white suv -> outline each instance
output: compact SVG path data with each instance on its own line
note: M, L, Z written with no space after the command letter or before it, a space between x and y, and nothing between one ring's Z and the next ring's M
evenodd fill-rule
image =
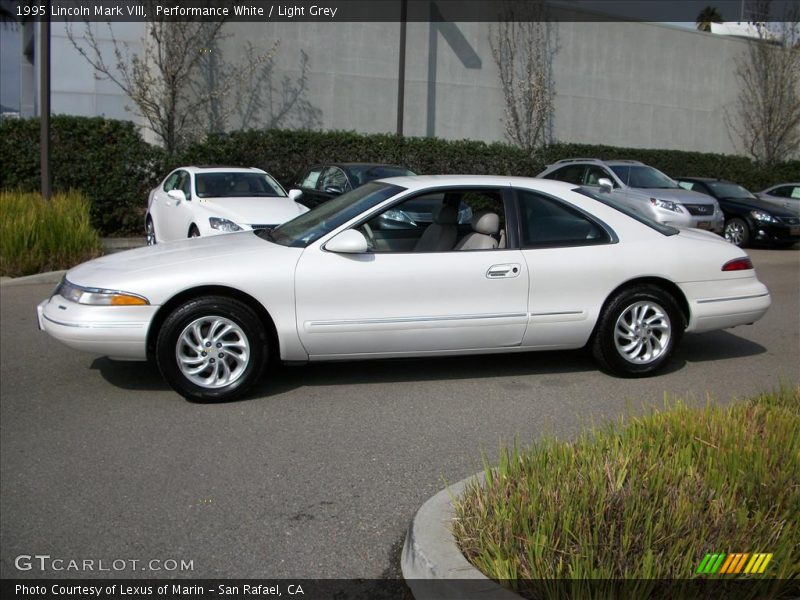
M716 200L706 195L686 190L680 187L678 183L656 169L638 161L626 160L613 160L605 161L587 158L561 160L549 166L536 177L559 180L590 188L597 192L604 191L609 198L656 221L667 225L705 229L721 234L724 227L724 216Z

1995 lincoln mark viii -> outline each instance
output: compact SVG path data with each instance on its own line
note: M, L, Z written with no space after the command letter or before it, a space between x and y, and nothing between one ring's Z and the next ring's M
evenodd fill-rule
M609 196L558 181L490 176L427 176L394 178L368 183L273 229L167 243L103 257L72 268L50 298L38 306L39 327L71 348L128 360L154 359L167 382L179 393L194 400L228 400L244 394L261 377L267 360L300 361L444 355L580 348L588 344L602 368L621 377L651 375L667 361L684 332L700 332L753 323L764 315L772 301L745 252L712 233L661 225L616 204Z

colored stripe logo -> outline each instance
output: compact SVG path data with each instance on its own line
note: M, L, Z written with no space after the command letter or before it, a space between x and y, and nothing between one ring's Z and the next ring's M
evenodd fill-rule
M710 553L705 555L697 569L695 574L762 574L773 557L773 553L735 553L731 554L719 553Z

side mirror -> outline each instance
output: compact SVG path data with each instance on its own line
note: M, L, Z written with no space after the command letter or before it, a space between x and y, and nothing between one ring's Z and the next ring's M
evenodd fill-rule
M290 189L288 192L288 198L293 201L297 202L298 201L301 196L302 198L303 193L301 190L297 189Z
M168 191L167 196L172 199L177 203L183 202L187 199L183 191L178 189L175 189Z
M336 253L357 254L366 253L368 250L368 244L364 235L355 229L349 229L336 236L324 245L325 250Z
M598 184L600 187L600 191L604 193L610 193L613 189L613 182L608 178L603 177L598 180Z

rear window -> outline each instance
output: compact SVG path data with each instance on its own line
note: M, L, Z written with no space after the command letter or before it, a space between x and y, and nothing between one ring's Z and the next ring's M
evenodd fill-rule
M577 188L571 191L576 192L593 199L618 211L666 236L671 236L680 233L677 228L659 223L649 218L618 203L610 195L583 188Z

